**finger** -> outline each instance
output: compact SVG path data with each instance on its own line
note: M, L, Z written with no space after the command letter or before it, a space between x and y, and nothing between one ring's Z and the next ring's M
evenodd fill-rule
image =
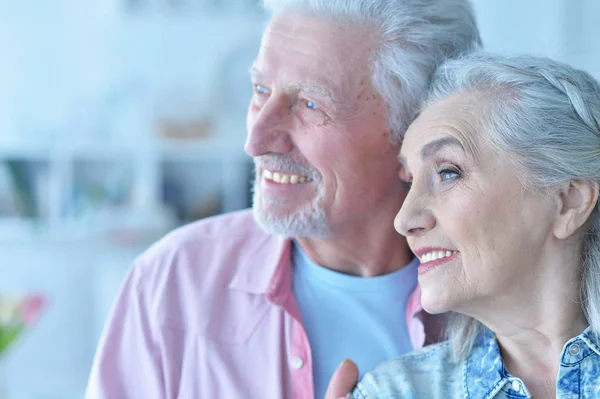
M348 359L345 359L338 367L334 373L330 381L326 392L325 399L333 399L344 398L348 393L352 391L357 382L359 373L358 368L355 363Z

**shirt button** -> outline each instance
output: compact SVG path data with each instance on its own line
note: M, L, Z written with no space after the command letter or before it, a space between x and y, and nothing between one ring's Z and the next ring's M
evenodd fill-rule
M512 381L512 389L518 392L521 390L521 386L520 382L516 381Z
M570 345L568 350L571 355L575 356L579 354L580 352L580 348L578 344L573 344L571 345Z
M297 370L302 368L304 364L302 358L298 356L292 356L291 360L291 364L292 368L297 369Z

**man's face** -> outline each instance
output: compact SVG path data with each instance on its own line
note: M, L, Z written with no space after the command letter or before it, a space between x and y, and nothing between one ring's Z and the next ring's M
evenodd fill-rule
M343 24L296 14L279 14L273 18L264 33L259 53L252 67L253 97L248 111L246 152L255 158L256 180L254 190L254 214L259 224L268 232L290 236L321 237L338 236L348 229L364 226L375 213L389 211L390 224L402 198L402 185L398 178L399 166L397 161L398 147L391 144L383 100L374 91L370 82L369 59L374 42L370 30L357 25Z

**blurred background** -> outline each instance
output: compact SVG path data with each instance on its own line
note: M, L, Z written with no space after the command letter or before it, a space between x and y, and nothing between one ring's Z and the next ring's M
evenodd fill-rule
M134 257L170 229L203 217L250 206L251 160L243 153L246 109L251 93L248 69L257 51L265 17L256 0L0 0L0 293L8 296L40 291L50 301L41 319L0 361L0 382L8 399L65 399L82 397L99 335L119 287ZM486 48L501 52L529 52L562 60L600 76L600 0L475 0L475 7Z

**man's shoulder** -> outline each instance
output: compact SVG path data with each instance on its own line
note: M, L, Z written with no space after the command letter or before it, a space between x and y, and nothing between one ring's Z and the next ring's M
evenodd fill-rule
M373 370L367 373L357 387L357 391L368 397L408 397L445 397L444 393L460 391L462 384L462 377L464 366L462 362L455 363L452 359L452 350L449 342L445 341L440 343L434 344L404 355L397 359L386 361Z
M276 237L265 232L255 223L251 210L243 210L206 218L175 229L156 242L136 259L138 264L149 265L177 260L182 261L186 259L199 261L203 259L206 260L216 253L221 258L227 258L232 251L236 253L254 246L268 245L277 241Z
M226 284L241 270L255 266L255 273L261 273L261 262L266 262L272 258L272 252L280 251L285 242L283 238L265 233L254 221L251 210L245 210L207 218L176 229L155 243L137 258L134 264L134 270L139 280L144 282L146 289L154 289L156 285L166 285L181 288L181 282L186 281L196 285L199 292L209 292Z
M286 239L263 232L255 223L250 211L241 211L205 219L180 228L168 234L136 259L132 271L137 295L147 298L154 322L160 325L209 337L223 339L229 342L239 342L247 337L252 326L256 325L259 314L265 314L266 306L262 301L256 301L251 289L270 279L275 265L286 247ZM251 288L246 292L237 288L245 283ZM230 328L235 321L245 327Z
M228 240L237 238L248 239L273 237L259 228L254 219L251 208L239 211L232 212L209 217L191 223L178 228L169 233L154 245L156 247L172 247L174 244L178 246L184 246L188 244L196 244L204 240Z

